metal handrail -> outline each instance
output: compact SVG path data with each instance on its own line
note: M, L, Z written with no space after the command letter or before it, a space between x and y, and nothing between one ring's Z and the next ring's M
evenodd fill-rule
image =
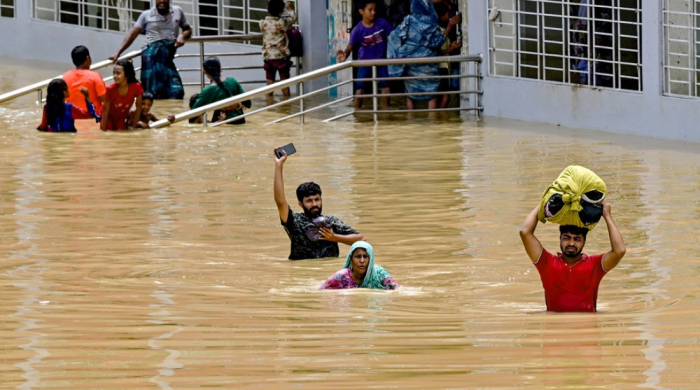
M452 63L468 61L482 63L482 55L458 55L456 56L426 57L416 58L389 59L367 60L349 60L345 62L335 64L290 78L285 80L234 96L200 107L180 113L175 115L175 122L170 122L166 119L162 119L151 124L150 128L158 128L165 127L177 122L200 116L209 111L225 108L234 104L264 96L270 93L277 92L295 85L303 85L303 83L320 77L352 67L421 64L425 64L447 62ZM228 122L224 121L211 125L217 126ZM236 117L233 121L241 118ZM258 112L262 110L255 110Z
M187 42L232 42L253 41L262 40L262 34L243 34L239 35L222 35L200 36L192 37L187 40Z
M0 95L0 103L14 99L30 93L40 91L48 85L53 80L57 78L62 78L62 74L57 76L13 91ZM99 70L113 65L113 60L105 60L94 64L89 68L92 70ZM142 50L136 50L128 53L118 58L128 60L138 56L141 54ZM42 100L40 95L38 101Z
M192 37L186 42L196 43L200 43L200 54L194 55L203 59L203 44L206 42L241 42L262 40L262 34L245 34L243 35L224 35L204 36ZM42 102L41 90L46 88L53 79L62 78L62 74L58 76L38 82L22 88L0 95L0 103L6 102L33 92L39 92L38 102ZM113 61L108 59L94 64L89 68L92 70L98 70L106 68L113 65ZM141 55L142 50L136 50L119 57L120 60L129 60ZM201 84L203 85L203 79Z

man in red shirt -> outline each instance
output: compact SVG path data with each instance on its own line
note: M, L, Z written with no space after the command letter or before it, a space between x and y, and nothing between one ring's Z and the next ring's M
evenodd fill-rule
M626 251L623 239L611 216L611 206L603 200L603 217L606 223L612 249L606 253L592 256L582 253L586 240L588 229L575 226L565 225L560 226L560 247L562 252L555 255L546 250L534 234L538 221L539 205L527 216L520 230L520 236L528 255L537 268L545 291L545 298L548 311L563 312L595 312L599 285L602 278L620 262Z

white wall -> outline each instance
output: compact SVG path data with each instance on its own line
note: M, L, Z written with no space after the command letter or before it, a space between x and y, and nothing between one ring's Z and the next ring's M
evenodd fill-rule
M642 135L658 138L700 142L700 99L691 98L685 99L662 96L663 64L663 34L661 1L655 0L643 0L642 33L643 92L621 92L584 86L575 86L505 77L493 77L488 75L489 64L488 39L488 12L486 0L469 0L469 44L471 53L482 53L484 57L483 103L485 116L493 116L563 125L569 127L596 129L617 133Z

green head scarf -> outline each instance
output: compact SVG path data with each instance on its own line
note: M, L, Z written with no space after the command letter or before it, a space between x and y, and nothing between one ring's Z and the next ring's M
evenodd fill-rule
M366 251L370 259L366 274L360 288L370 288L385 289L385 287L382 283L384 279L391 277L387 271L383 268L374 264L374 256L373 247L368 243L364 241L356 241L351 247L347 255L344 268L352 269L352 256L355 250L360 248Z

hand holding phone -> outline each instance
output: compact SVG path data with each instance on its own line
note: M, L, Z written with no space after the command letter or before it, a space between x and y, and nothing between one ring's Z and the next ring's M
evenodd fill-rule
M282 158L284 155L283 151L285 152L287 156L289 156L295 153L296 153L296 149L293 144L294 143L290 143L288 144L278 148L275 150L275 154L277 158Z

